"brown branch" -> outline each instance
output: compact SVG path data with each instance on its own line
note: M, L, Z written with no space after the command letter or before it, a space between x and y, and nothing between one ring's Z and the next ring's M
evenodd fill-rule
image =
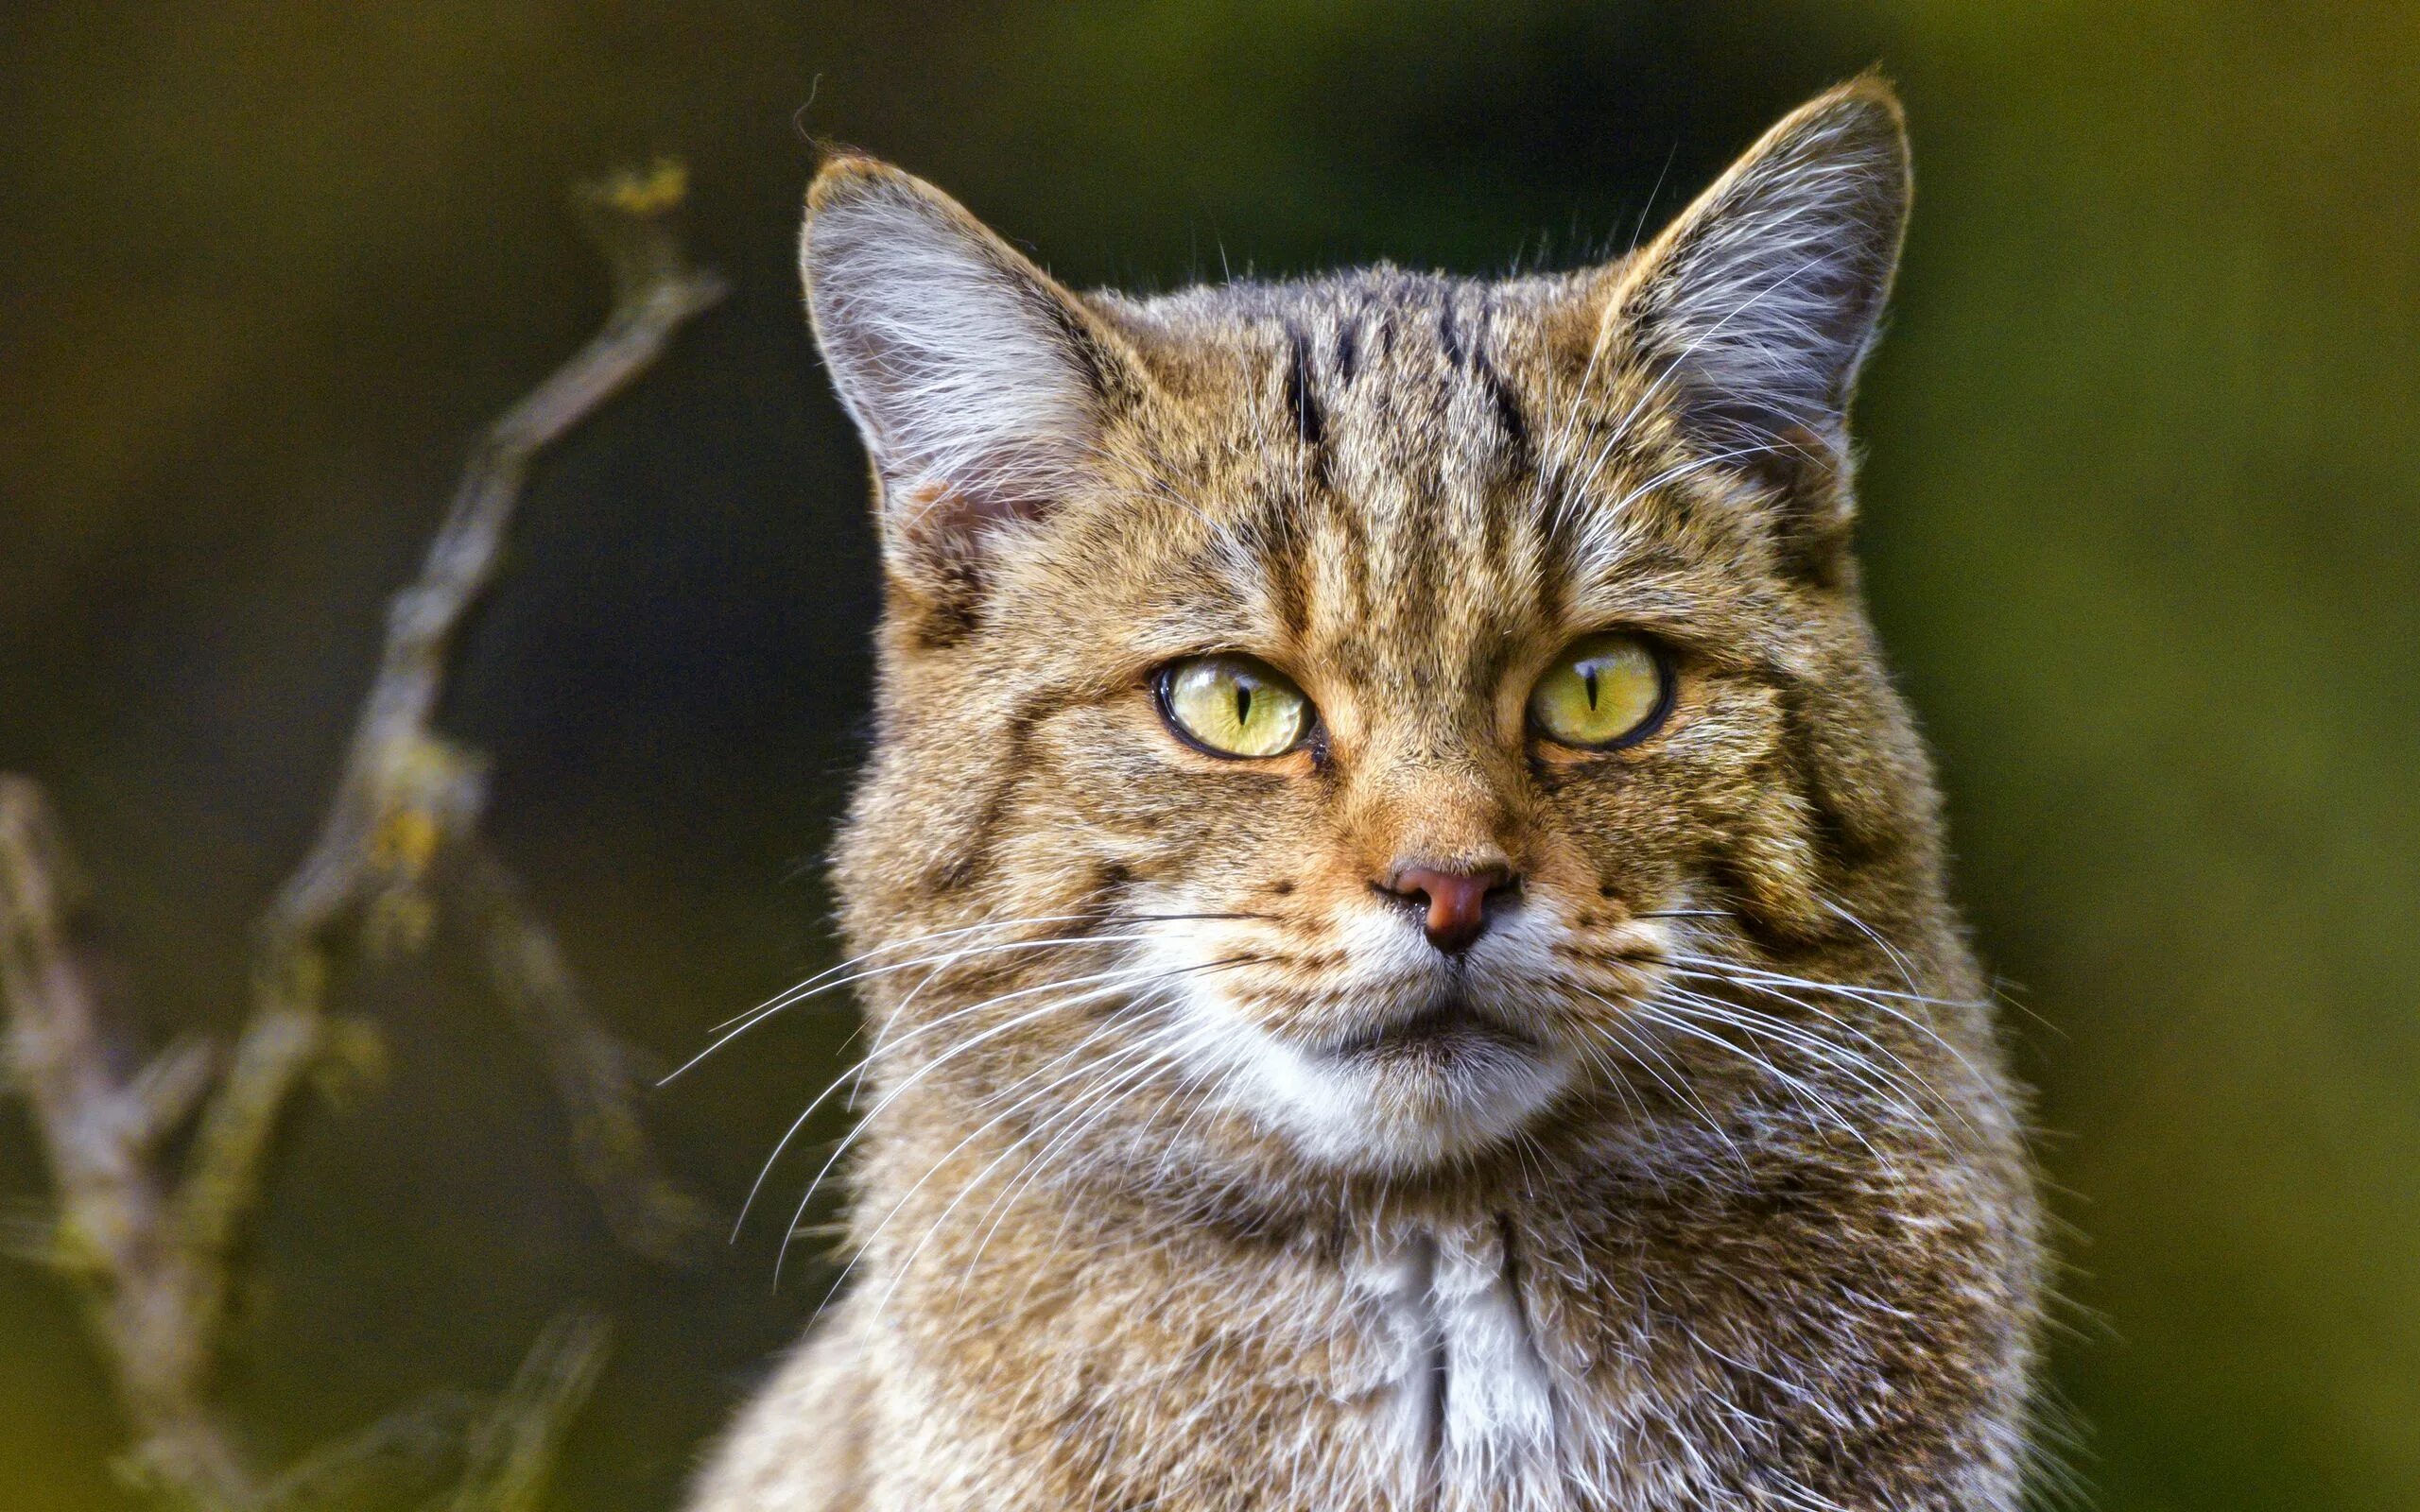
M687 265L667 224L684 191L678 165L660 164L648 175L625 175L581 191L581 206L615 277L615 304L597 336L492 426L475 450L418 580L392 601L380 670L360 713L335 801L311 852L275 898L260 929L253 1021L236 1049L228 1091L206 1120L196 1157L197 1202L188 1213L191 1242L224 1255L256 1197L258 1166L293 1087L319 1051L325 996L350 921L364 924L372 945L422 939L435 906L428 890L439 856L469 838L484 802L483 762L436 733L432 724L458 631L492 584L531 460L646 370L683 323L722 298L722 280ZM695 1205L676 1200L639 1140L630 1160L580 1162L624 1238L648 1254L674 1254L669 1230L694 1227ZM637 1140L627 1075L593 1077L574 1097L574 1119L598 1105L618 1108ZM576 1003L555 1023L578 1022L581 1040L597 1038ZM544 936L544 926L525 909L517 935Z
M202 1260L179 1243L172 1217L177 1200L150 1160L160 1120L139 1092L145 1079L122 1080L112 1069L125 1055L107 1028L83 933L87 900L78 868L38 788L22 778L0 776L0 988L9 1014L9 1066L30 1106L57 1198L52 1263L83 1284L92 1327L114 1368L117 1393L137 1437L130 1469L199 1512L248 1507L255 1501L257 1483L239 1447L208 1403L213 1334L195 1324L224 1286Z
M686 264L667 222L684 189L677 164L583 190L580 207L614 274L614 303L598 335L493 426L476 447L419 579L392 602L381 668L363 705L333 804L312 850L277 895L259 927L251 1012L222 1069L207 1044L182 1041L133 1074L106 1017L80 932L86 900L79 873L36 785L0 774L0 1004L8 1010L8 1066L31 1109L56 1196L43 1257L78 1280L137 1442L129 1468L160 1498L192 1512L238 1512L302 1503L437 1429L426 1409L398 1416L271 1480L253 1466L210 1393L233 1284L232 1262L262 1197L265 1162L302 1076L346 1050L345 1023L328 1012L330 984L357 944L372 954L426 939L443 883L458 881L500 989L523 1029L544 1051L572 1116L579 1165L621 1235L649 1253L670 1254L700 1211L657 1167L636 1119L623 1051L587 1014L561 952L505 867L473 841L484 793L482 762L432 728L457 634L493 581L531 461L647 369L682 326L722 296L721 281ZM457 1508L528 1507L563 1426L592 1384L603 1349L601 1324L562 1323L542 1337L498 1414L472 1434ZM159 1147L199 1106L200 1120L180 1181L164 1171Z
M633 1249L666 1261L689 1257L704 1228L705 1206L665 1175L636 1115L633 1081L627 1049L591 1019L561 950L531 906L519 881L486 848L474 846L461 880L465 904L485 939L491 976L524 1034L541 1049L570 1120L574 1160L598 1197L613 1228Z
M565 1432L590 1395L603 1366L610 1331L600 1319L574 1314L555 1320L532 1346L509 1390L469 1437L469 1463L446 1512L535 1512Z

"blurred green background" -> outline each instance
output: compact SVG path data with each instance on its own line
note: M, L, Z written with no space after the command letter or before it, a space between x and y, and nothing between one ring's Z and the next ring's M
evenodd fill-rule
M830 959L816 864L861 741L873 591L859 459L802 332L789 251L813 135L857 143L941 181L1073 281L1147 286L1374 258L1476 272L1589 259L1668 214L1774 116L1824 84L1879 60L1908 95L1921 189L1895 320L1864 393L1866 543L1875 610L1945 765L1965 897L1991 963L2010 980L2072 1263L2055 1377L2092 1434L2079 1465L2105 1508L2420 1508L2420 12L2405 4L1543 4L827 5L20 1L0 18L0 764L50 783L101 885L112 941L151 1029L230 1024L241 1008L246 925L306 842L375 651L383 596L412 571L472 433L587 334L604 291L564 208L570 180L661 150L693 163L695 248L738 284L654 375L551 459L446 714L498 759L493 833L534 885L606 1017L660 1056L683 1057L714 1023ZM422 1387L499 1383L547 1314L580 1300L618 1318L621 1343L556 1499L563 1508L668 1509L693 1454L829 1281L807 1265L772 1289L773 1223L689 1273L616 1250L571 1170L545 1078L464 966L443 960L361 985L393 1046L388 1079L304 1120L279 1171L233 1399L286 1452L359 1424ZM121 1507L103 1467L119 1439L103 1376L48 1280L0 1269L0 1504L26 1512ZM844 1011L793 1013L648 1103L672 1164L728 1214L783 1124L836 1066ZM13 1108L0 1116L0 1198L39 1194L32 1151Z

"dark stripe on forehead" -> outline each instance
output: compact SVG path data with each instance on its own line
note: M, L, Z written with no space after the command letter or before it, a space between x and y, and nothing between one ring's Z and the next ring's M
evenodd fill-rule
M1299 324L1290 320L1286 325L1288 347L1288 365L1287 378L1287 398L1298 437L1305 446L1316 447L1322 443L1325 428L1324 420L1311 388L1309 337Z
M1517 397L1500 372L1482 357L1478 369L1479 378L1488 395L1508 451L1520 462L1526 462L1530 444L1530 427Z
M1289 319L1285 323L1288 346L1285 385L1286 401L1298 439L1308 452L1308 474L1316 486L1326 486L1328 471L1324 443L1327 426L1325 416L1313 388L1312 360L1308 335L1298 322Z
M1332 490L1325 495L1330 524L1341 542L1342 561L1355 601L1365 606L1370 602L1370 535L1367 521L1359 503Z
M1467 354L1457 319L1455 294L1451 287L1443 291L1440 302L1439 332L1440 344L1448 366L1458 369L1465 366Z
M1567 530L1552 528L1547 521L1532 521L1531 532L1537 542L1536 599L1534 611L1540 624L1551 626L1562 623L1572 599L1570 576L1574 567ZM1530 495L1543 503L1550 520L1558 511L1558 501L1552 492L1553 479L1542 472L1536 476Z
M1515 392L1494 362L1491 352L1496 310L1492 294L1483 297L1480 311L1480 339L1474 352L1473 369L1485 389L1502 433L1508 455L1506 472L1517 472L1530 464L1530 427Z
M1247 544L1264 569L1271 596L1271 608L1287 639L1299 645L1309 632L1309 574L1312 569L1310 548L1300 507L1282 496L1265 497L1250 518L1246 529Z

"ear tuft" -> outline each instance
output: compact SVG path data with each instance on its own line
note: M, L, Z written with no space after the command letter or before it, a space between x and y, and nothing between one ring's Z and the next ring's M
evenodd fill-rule
M800 259L813 325L838 391L873 455L882 494L880 524L887 553L915 579L959 587L980 579L983 558L999 527L1038 519L1083 475L1101 432L1110 353L1093 322L1072 297L942 192L888 164L850 154L828 161L810 189Z
M1709 439L1726 448L1760 454L1769 467L1788 475L1812 463L1818 473L1835 473L1845 459L1847 409L1857 374L1874 340L1894 272L1911 194L1903 111L1889 85L1870 74L1821 95L1781 121L1628 266L1607 316L1642 338L1651 358L1672 366L1686 405Z

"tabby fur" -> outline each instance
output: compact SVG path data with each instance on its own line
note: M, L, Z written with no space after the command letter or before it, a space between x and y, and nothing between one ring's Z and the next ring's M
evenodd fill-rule
M1881 316L1909 198L1904 127L1893 93L1869 77L1790 114L1652 243L1605 266L1488 282L1376 268L1141 298L1067 292L935 189L862 156L834 157L812 187L803 263L822 351L873 455L887 583L873 754L837 852L836 879L873 1045L844 1165L855 1187L847 1288L713 1456L695 1512L1289 1512L2014 1508L2022 1501L2040 1264L2021 1110L1945 881L1939 799L1864 612L1850 541L1849 390ZM1527 689L1574 637L1610 626L1651 635L1675 667L1675 706L1654 737L1615 752L1555 749L1524 728ZM1286 670L1320 710L1319 740L1269 761L1222 761L1173 737L1150 691L1155 667L1230 649ZM1395 1077L1340 1068L1322 1047L1393 1025L1443 993L1519 1026L1530 1054L1468 1054ZM1404 862L1516 872L1519 889L1465 955L1448 958L1375 884Z

